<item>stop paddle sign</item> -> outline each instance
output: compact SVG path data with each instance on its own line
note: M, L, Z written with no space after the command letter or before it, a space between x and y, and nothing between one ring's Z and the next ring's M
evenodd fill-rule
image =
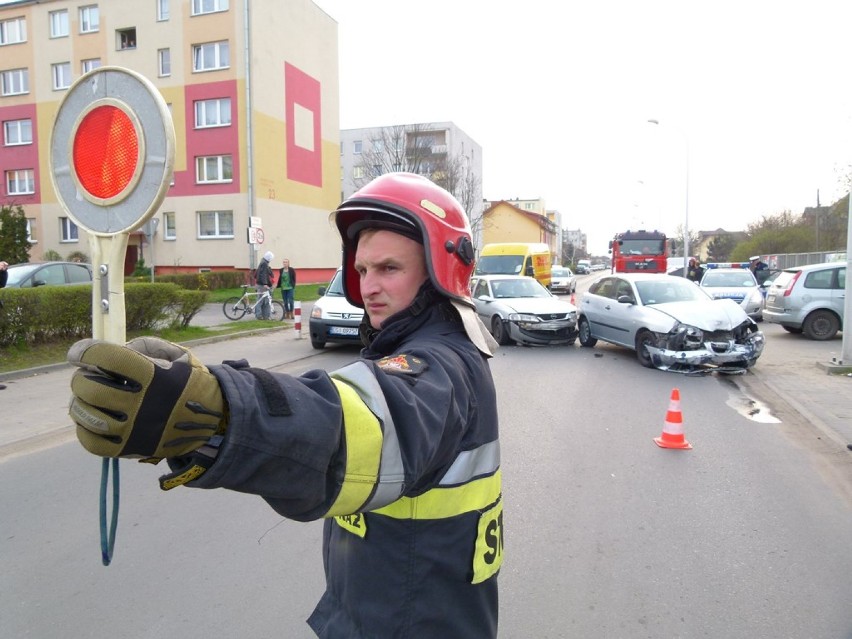
M138 73L121 67L104 66L83 75L69 89L59 106L50 139L51 179L60 204L74 222L89 233L92 259L96 271L93 289L93 337L124 343L126 331L123 280L124 257L130 232L142 226L155 212L164 198L170 184L174 166L175 133L169 109L156 87Z

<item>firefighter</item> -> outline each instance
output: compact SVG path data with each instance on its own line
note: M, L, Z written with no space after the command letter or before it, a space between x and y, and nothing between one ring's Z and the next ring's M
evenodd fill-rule
M495 344L474 312L468 289L474 255L469 225L463 209L451 195L422 176L397 172L379 177L345 200L332 215L343 242L344 291L349 302L366 309L360 332L365 345L357 361L331 373L316 369L298 377L256 369L244 360L205 367L185 348L153 337L138 338L125 345L83 339L70 349L68 359L79 368L72 377L71 415L81 444L94 455L168 461L171 472L160 478L161 487L225 488L260 495L277 513L300 522L325 518L323 550L327 589L307 622L319 638L378 637L494 638L497 634L498 600L497 580L504 545L496 394L488 362Z

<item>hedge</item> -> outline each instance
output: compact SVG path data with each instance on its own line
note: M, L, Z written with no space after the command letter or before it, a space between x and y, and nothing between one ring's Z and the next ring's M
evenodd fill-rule
M67 286L49 286L27 289L0 289L0 349L19 344L42 344L64 339L77 339L92 336L92 298L91 285L71 285ZM149 330L162 325L188 326L193 316L199 312L209 297L208 290L186 290L174 283L142 283L126 282L125 287L126 330Z

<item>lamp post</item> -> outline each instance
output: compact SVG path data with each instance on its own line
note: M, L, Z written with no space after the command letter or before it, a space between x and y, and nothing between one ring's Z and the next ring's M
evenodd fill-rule
M685 151L685 202L683 238L683 256L684 260L683 273L684 277L687 277L690 242L689 244L689 143L688 138L683 130L677 129L684 139ZM647 122L656 125L660 125L659 121L655 119L648 119Z

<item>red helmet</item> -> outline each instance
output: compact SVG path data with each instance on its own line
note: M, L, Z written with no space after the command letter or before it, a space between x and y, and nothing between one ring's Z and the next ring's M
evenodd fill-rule
M474 266L474 253L468 219L461 205L451 194L425 177L409 173L388 173L373 180L340 204L333 215L343 242L343 287L347 300L354 305L363 307L358 274L354 267L358 233L365 228L378 228L394 231L424 244L427 270L435 288L449 298L473 306L469 290L469 282Z

